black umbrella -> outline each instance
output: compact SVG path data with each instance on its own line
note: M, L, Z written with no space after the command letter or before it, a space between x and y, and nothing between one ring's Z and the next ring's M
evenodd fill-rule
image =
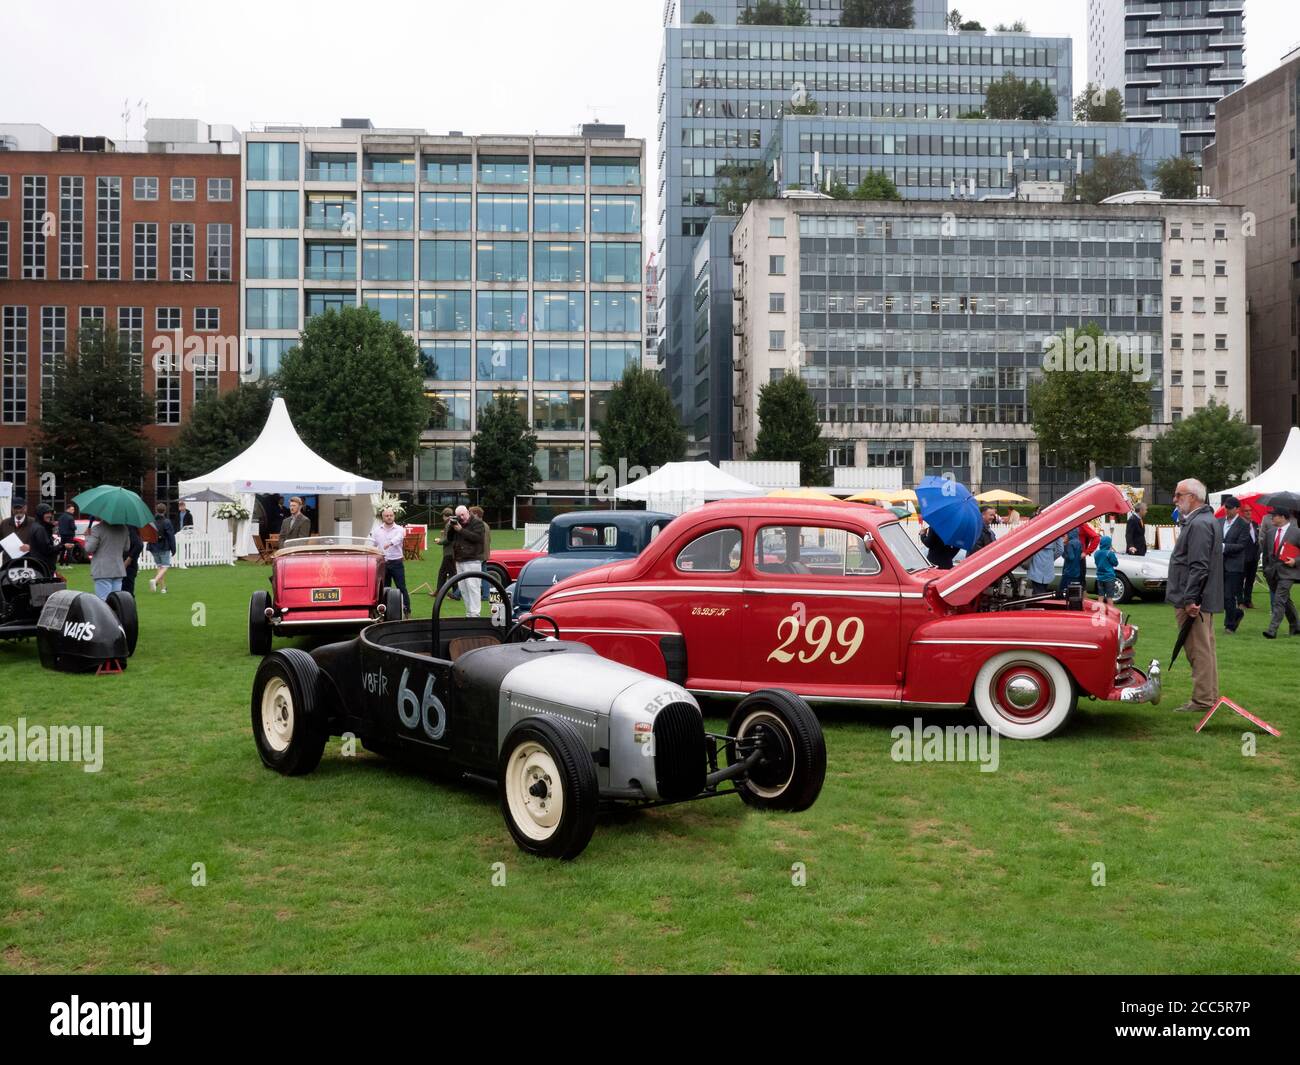
M1171 668L1189 637L1193 625L1199 620L1200 616L1199 614L1195 616L1189 616L1182 626L1173 649L1170 662Z
M1258 501L1262 505L1294 513L1300 510L1300 496L1293 492L1283 491L1262 495Z
M184 496L181 501L186 502L223 503L232 503L236 501L233 498L210 489L206 489L199 492Z

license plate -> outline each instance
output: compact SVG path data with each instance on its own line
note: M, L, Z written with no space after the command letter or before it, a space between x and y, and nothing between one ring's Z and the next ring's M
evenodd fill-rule
M330 588L326 589L312 589L311 598L312 603L337 603L341 601L341 589L337 588Z

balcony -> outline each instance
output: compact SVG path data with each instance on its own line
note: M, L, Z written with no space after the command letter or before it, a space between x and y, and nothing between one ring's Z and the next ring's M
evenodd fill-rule
M1146 31L1151 34L1194 33L1216 33L1223 28L1222 21L1215 19L1192 19L1178 20L1161 20L1147 24Z
M1160 103L1190 101L1216 101L1224 95L1223 88L1211 88L1195 86L1170 86L1168 91L1147 93L1146 101L1150 103Z
M1244 34L1225 34L1208 41L1208 48L1215 49L1244 48L1245 42Z
M354 206L347 217L335 215L324 216L308 215L304 222L304 229L317 232L341 233L346 225L350 225L355 231L356 223L356 215Z
M1158 16L1163 12L1159 4L1149 4L1147 5L1136 5L1126 7L1124 14L1126 18L1136 18Z
M1148 68L1180 66L1221 66L1224 62L1223 55L1213 52L1173 52L1165 51L1147 57Z
M357 171L355 167L332 166L328 167L308 168L305 172L307 182L333 182L355 184Z
M1163 120L1164 116L1162 111L1158 109L1149 109L1145 110L1126 110L1126 118L1131 121L1143 121L1148 120L1159 121Z
M1139 36L1140 37L1125 37L1125 48L1126 52L1150 51L1159 51L1162 46L1158 40Z
M355 267L329 266L309 266L305 270L305 279L309 281L338 281L355 282L357 278L357 272Z
M404 184L413 184L417 178L414 165L408 166L395 165L364 169L363 174L363 181L373 183Z
M1221 82L1244 82L1244 67L1234 65L1221 67L1210 72L1209 79L1210 83Z

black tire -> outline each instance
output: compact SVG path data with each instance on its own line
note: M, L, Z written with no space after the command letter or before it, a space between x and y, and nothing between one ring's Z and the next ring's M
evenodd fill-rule
M795 812L807 809L815 802L823 786L827 764L825 740L820 724L808 703L801 697L786 690L770 689L753 693L738 704L729 720L728 735L736 739L746 739L761 733L774 752L736 783L736 789L745 803L754 807ZM735 750L736 744L728 744L728 762L743 760L743 753Z
M126 636L128 657L132 656L135 652L138 640L138 613L134 597L129 593L120 591L110 593L106 601L116 616Z
M263 764L286 776L306 775L319 765L328 735L326 724L320 720L316 696L319 669L311 656L300 650L291 648L274 652L263 659L256 673L251 700L251 718L255 741Z
M264 590L256 590L250 600L248 627L248 642L250 654L263 657L271 652L273 643L273 629L270 621L265 612L272 604L270 594Z
M1137 594L1132 584L1125 575L1121 573L1117 573L1117 593L1114 603L1118 605L1131 603L1137 598Z
M384 620L389 621L403 621L403 603L400 590L395 587L391 587L384 590L381 601L385 608Z
M512 583L506 569L498 564L489 564L484 567L485 572L491 576L495 577L503 586L508 587Z
M599 793L595 765L587 745L575 727L562 719L538 716L519 721L508 733L498 763L498 791L502 814L514 840L521 849L536 856L572 860L587 847L594 832ZM562 810L553 824L547 823L554 815L553 805L557 796Z

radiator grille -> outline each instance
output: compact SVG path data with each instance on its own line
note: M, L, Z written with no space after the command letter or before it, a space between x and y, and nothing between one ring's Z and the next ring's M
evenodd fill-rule
M705 752L705 738L702 718L697 708L688 703L671 703L657 714L653 726L656 780L661 800L674 801L689 798L697 794L703 789L706 771Z

